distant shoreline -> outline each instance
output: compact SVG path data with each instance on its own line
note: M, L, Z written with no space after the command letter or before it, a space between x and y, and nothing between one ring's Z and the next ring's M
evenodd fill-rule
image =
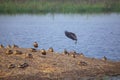
M59 1L55 0L36 0L38 1L30 0L14 0L16 1L12 0L1 0L0 3L0 14L18 14L16 13L21 14L26 13L37 14L52 13L104 13L113 12L120 13L120 1L116 1L112 0L110 1L108 0L104 1L94 0L96 1L88 0L90 1L78 0L74 1L70 0Z

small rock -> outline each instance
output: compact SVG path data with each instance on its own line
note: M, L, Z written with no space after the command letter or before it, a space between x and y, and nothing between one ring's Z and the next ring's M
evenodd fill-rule
M18 68L25 68L29 66L27 63L23 63L23 64L18 65Z
M15 68L15 64L12 64L8 65L8 67L9 69L14 68Z
M0 48L4 48L5 47L1 44L0 43Z
M45 49L42 49L41 51L42 55L46 55L46 53Z
M32 52L36 52L38 51L34 48L30 48L30 51Z
M22 51L16 50L12 52L15 54L24 54L21 52Z
M35 48L38 48L38 43L36 42L34 42L33 45Z
M54 50L51 46L48 51L50 52L54 52Z
M11 50L7 50L5 53L9 55L9 54L13 54L13 51Z

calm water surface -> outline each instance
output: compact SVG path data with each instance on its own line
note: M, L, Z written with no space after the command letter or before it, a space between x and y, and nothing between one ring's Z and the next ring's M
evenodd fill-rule
M16 44L20 46L21 47L29 48L33 47L32 44L35 40L36 41L39 43L39 49L43 48L48 49L49 47L53 47L55 50L56 51L62 52L65 48L70 51L73 50L74 50L79 53L82 52L87 56L92 57L100 58L104 56L106 56L110 59L112 60L116 60L120 61L120 14L112 13L110 14L65 14L57 14L33 15L24 14L20 15L0 15L0 44L4 44L5 46L9 44ZM75 42L65 36L64 33L65 29L66 30L76 33L76 34L78 38L78 42L76 45Z

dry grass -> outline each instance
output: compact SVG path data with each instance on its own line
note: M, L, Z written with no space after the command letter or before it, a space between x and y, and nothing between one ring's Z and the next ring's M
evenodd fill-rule
M106 61L95 59L84 57L85 56L76 55L76 57L74 58L70 55L66 55L61 53L51 52L47 51L46 55L42 55L40 50L37 50L37 52L31 52L30 49L20 48L9 48L14 51L17 50L22 51L23 54L17 54L19 55L11 54L9 55L5 54L6 48L1 48L0 51L0 80L36 80L64 80L68 79L69 80L73 80L85 78L91 78L96 77L94 78L99 78L98 80L103 77L100 76L105 76L120 75L120 62ZM29 66L25 68L19 68L16 66L23 63L28 63ZM8 65L10 64L15 64L15 68L9 69L8 70ZM33 55L33 58L30 58L26 57L27 53L28 55L29 53ZM81 61L86 63L88 65L83 65L78 62L82 62Z

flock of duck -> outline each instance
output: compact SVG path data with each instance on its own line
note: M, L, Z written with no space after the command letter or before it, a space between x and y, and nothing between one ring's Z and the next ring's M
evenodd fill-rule
M6 53L8 55L13 54L17 54L18 55L23 54L23 52L19 50L15 49L17 50L13 50L10 48L19 48L19 46L14 44L14 45L11 46L11 45L6 46L5 54ZM69 52L65 49L64 48L63 54L72 56L73 58L77 57L75 56L78 55L82 57L84 57L84 54L82 53L76 53L75 51L71 52ZM32 52L37 52L36 48L38 48L38 43L36 42L33 43L34 48L32 48L28 49ZM18 64L18 68L25 68L29 66L29 64L28 63L24 63L19 65ZM87 63L83 61L79 62L78 64L83 66L87 66ZM45 49L41 49L40 51L42 55L46 55L46 50ZM9 69L17 67L14 65L16 64L9 64L8 67ZM27 54L26 58L33 58L33 55L29 53L30 54ZM51 46L48 50L50 52L54 52L54 50ZM105 61L108 59L105 57L105 56L101 59ZM5 48L1 43L0 48Z
M0 49L6 49L4 51L6 52L3 52L7 55L15 54L16 55L20 55L24 53L16 48L19 48L19 46L14 44L15 45L10 46L12 45L7 45L5 48L1 43L0 45ZM36 42L33 43L34 48L30 48L29 51L33 52L37 52L36 48L38 48L38 43ZM25 62L26 63L20 64L17 66L19 68L25 68L29 66L29 64ZM17 67L15 65L16 64L9 64L8 67L8 69L10 69ZM29 54L25 55L26 58L33 58L33 55L31 53L27 53ZM42 55L46 55L46 50L45 49L41 49L40 51ZM54 52L53 48L51 46L48 51L50 52Z

